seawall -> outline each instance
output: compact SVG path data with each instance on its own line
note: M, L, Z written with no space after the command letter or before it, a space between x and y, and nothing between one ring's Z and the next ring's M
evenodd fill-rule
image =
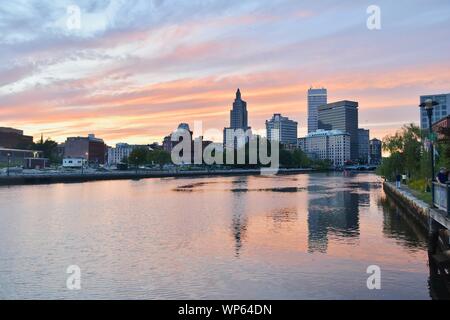
M181 178L217 176L234 176L257 175L261 175L261 170L257 169L245 170L247 169L237 170L191 171L180 171L176 172L160 171L139 171L138 173L130 171L117 172L79 173L59 173L37 174L25 174L6 176L0 176L0 185L29 185L42 184L65 183L75 183L110 180L134 180L154 178ZM305 173L316 171L312 169L279 169L277 173L281 175Z

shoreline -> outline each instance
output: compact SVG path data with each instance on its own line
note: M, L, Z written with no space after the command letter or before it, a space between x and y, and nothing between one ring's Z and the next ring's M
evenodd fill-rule
M25 174L5 176L0 176L0 186L38 185L64 183L79 183L99 181L118 180L136 180L158 178L189 178L215 176L234 176L257 175L261 175L261 169L236 169L234 170L219 170L209 171L205 170L199 171L165 172L159 171L149 171L136 173L131 171L99 172L93 173L54 173L32 174ZM308 168L306 169L279 169L274 175L284 175L305 173L320 172L319 170Z

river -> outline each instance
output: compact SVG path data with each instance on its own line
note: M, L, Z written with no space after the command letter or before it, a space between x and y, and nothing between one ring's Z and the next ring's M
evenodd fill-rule
M316 173L268 177L257 176L149 179L137 181L103 181L87 183L0 187L0 299L293 299L430 299L426 233L404 213L386 200L380 179L374 174ZM66 285L68 267L73 265L80 269L81 290L69 290ZM369 290L367 284L369 266L379 266L381 290Z

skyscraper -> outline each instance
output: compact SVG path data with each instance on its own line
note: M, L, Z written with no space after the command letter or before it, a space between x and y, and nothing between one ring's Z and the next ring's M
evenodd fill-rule
M448 94L426 95L420 97L420 103L424 103L426 100L430 99L437 102L439 104L434 107L433 115L432 120L432 124L440 120L450 114L450 93ZM420 108L420 126L422 130L428 129L429 125L428 124L428 117L425 108Z
M370 132L368 129L364 129L360 128L359 130L358 128L358 141L359 159L359 163L362 164L368 164L369 162L369 148Z
M224 128L224 145L226 145L229 138L235 140L234 148L241 147L242 142L239 143L240 139L235 139L234 137L235 130L239 130L240 128L243 132L247 132L251 129L248 125L248 119L247 102L242 99L241 93L239 88L236 93L236 97L233 106L232 110L230 112L230 127ZM247 137L241 141L247 142L249 137Z
M344 100L319 107L318 123L319 129L328 130L340 130L349 134L350 136L350 152L351 160L358 161L359 155L359 150L358 146L359 142L358 135L358 102Z
M370 161L369 161L371 165L380 165L382 161L382 141L379 141L381 140L375 138L375 139L370 140L370 148L369 152L370 156Z
M297 144L297 129L298 123L294 121L289 119L288 117L284 117L280 114L274 114L272 118L266 121L266 132L268 140L276 140L283 144ZM276 135L274 129L279 130Z
M316 89L310 88L308 91L308 133L315 132L318 128L318 108L323 105L327 105L327 89L324 88L320 89Z

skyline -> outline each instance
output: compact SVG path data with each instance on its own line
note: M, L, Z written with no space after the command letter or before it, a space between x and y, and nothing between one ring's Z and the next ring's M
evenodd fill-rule
M382 30L371 31L366 28L368 0L355 4L348 1L323 1L319 4L301 1L251 1L240 3L193 1L189 3L161 1L137 1L131 5L125 1L76 1L82 11L81 30L68 30L65 26L69 1L43 2L37 5L21 1L5 4L0 10L0 43L2 47L0 58L5 62L0 68L0 126L20 128L37 139L42 134L62 143L67 136L84 136L92 132L112 145L118 142L147 143L158 141L174 130L179 123L203 120L205 129L226 127L233 94L239 86L248 105L249 123L256 131L264 130L266 120L277 112L299 122L299 136L305 136L307 129L307 90L311 87L328 89L329 102L344 100L358 101L360 105L360 128L371 129L371 137L382 138L409 122L419 123L419 96L449 92L450 66L448 59L449 44L442 39L449 39L450 3L443 1L399 1L394 4L378 0L382 16ZM219 142L222 137L211 137Z

